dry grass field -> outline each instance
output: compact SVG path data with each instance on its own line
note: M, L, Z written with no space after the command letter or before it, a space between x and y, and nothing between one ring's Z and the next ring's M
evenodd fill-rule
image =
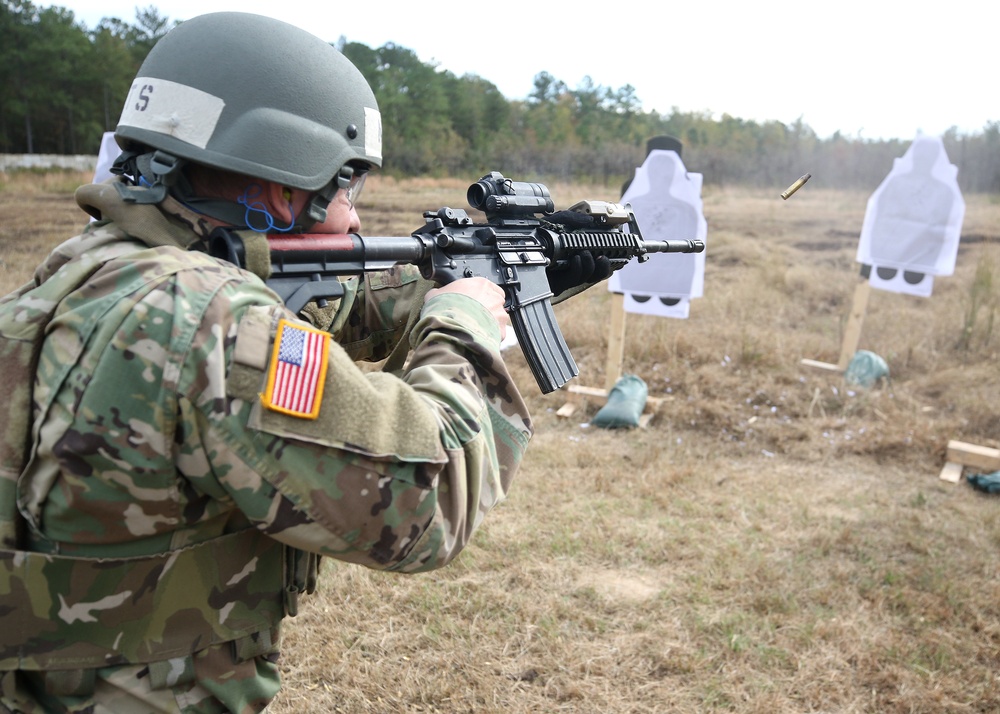
M819 712L997 712L1000 703L1000 498L938 479L949 439L1000 447L1000 335L991 334L1000 301L1000 196L969 196L956 274L936 281L931 299L872 291L860 344L888 360L891 379L871 391L847 386L840 375L800 366L803 358L836 363L858 271L854 258L868 194L826 191L819 175L786 202L778 185L765 191L706 189L704 210L709 226L705 297L693 301L690 320L627 316L625 371L641 376L664 405L647 430L605 431L586 424L597 404L568 420L556 416L563 395L540 395L518 350L507 353L534 412L537 432L513 491L454 564L436 573L402 577L326 562L319 592L287 626L282 660L286 687L271 712L736 712L748 714ZM83 223L67 189L74 177L0 178L0 291L19 285L46 251ZM373 176L361 201L365 235L398 235L418 227L422 210L464 206L467 181L403 182ZM556 314L582 372L576 384L603 386L610 298L600 287L556 307ZM549 186L559 208L582 199L615 199L616 187L553 185Z

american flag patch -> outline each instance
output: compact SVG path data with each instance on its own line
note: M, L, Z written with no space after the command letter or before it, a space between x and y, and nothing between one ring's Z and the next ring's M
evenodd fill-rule
M263 404L268 409L303 418L315 419L319 413L328 361L329 334L313 328L292 323L282 319L279 323L270 363L266 392L263 396Z

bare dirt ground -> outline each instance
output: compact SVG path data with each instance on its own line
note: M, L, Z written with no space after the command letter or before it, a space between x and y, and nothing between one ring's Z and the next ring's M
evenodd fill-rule
M787 202L778 197L784 186L765 191L706 189L704 211L710 227L704 297L693 302L690 320L627 316L625 371L641 376L664 405L647 430L605 431L587 425L597 404L568 420L556 416L564 395L540 396L517 348L507 354L534 411L537 433L509 499L494 512L459 560L440 572L406 577L326 563L320 589L286 627L283 667L286 686L272 712L991 712L1000 710L1000 498L938 480L949 439L997 447L1000 406L997 336L991 334L1000 294L1000 197L969 196L956 275L937 279L930 299L872 291L859 346L887 359L891 379L870 391L846 385L840 375L801 366L802 358L837 362L858 269L854 258L868 194L827 191L815 177ZM83 224L62 184L12 190L0 183L0 287L4 293L19 284L48 249ZM366 235L398 235L418 227L422 210L463 206L467 182L399 182L373 176L361 201ZM603 387L610 299L600 287L557 307L557 317L582 371L577 384ZM551 185L558 208L584 198L613 199L614 187Z

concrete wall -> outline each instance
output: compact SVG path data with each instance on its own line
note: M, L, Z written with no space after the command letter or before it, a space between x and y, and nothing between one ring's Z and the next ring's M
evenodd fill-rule
M89 155L62 155L40 154L0 154L0 172L21 169L47 169L54 168L94 172L98 157Z

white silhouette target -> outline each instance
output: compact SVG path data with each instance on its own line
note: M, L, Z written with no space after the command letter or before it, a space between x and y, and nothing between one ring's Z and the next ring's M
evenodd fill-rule
M97 183L103 182L112 176L111 169L114 162L122 152L115 139L113 132L106 132L103 134L94 175L92 182Z
M622 197L621 202L630 204L635 214L643 238L649 240L707 240L707 224L702 211L702 175L687 172L680 157L675 151L654 150L649 153ZM686 319L689 315L689 300L703 295L705 251L688 254L653 254L644 264L633 260L609 279L609 291L625 294L624 309L628 312Z
M903 156L894 160L893 168L869 199L858 248L857 261L872 266L870 281L873 287L889 291L924 296L930 296L934 275L948 276L954 272L965 206L957 181L957 168L949 162L942 140L938 137L918 136Z

